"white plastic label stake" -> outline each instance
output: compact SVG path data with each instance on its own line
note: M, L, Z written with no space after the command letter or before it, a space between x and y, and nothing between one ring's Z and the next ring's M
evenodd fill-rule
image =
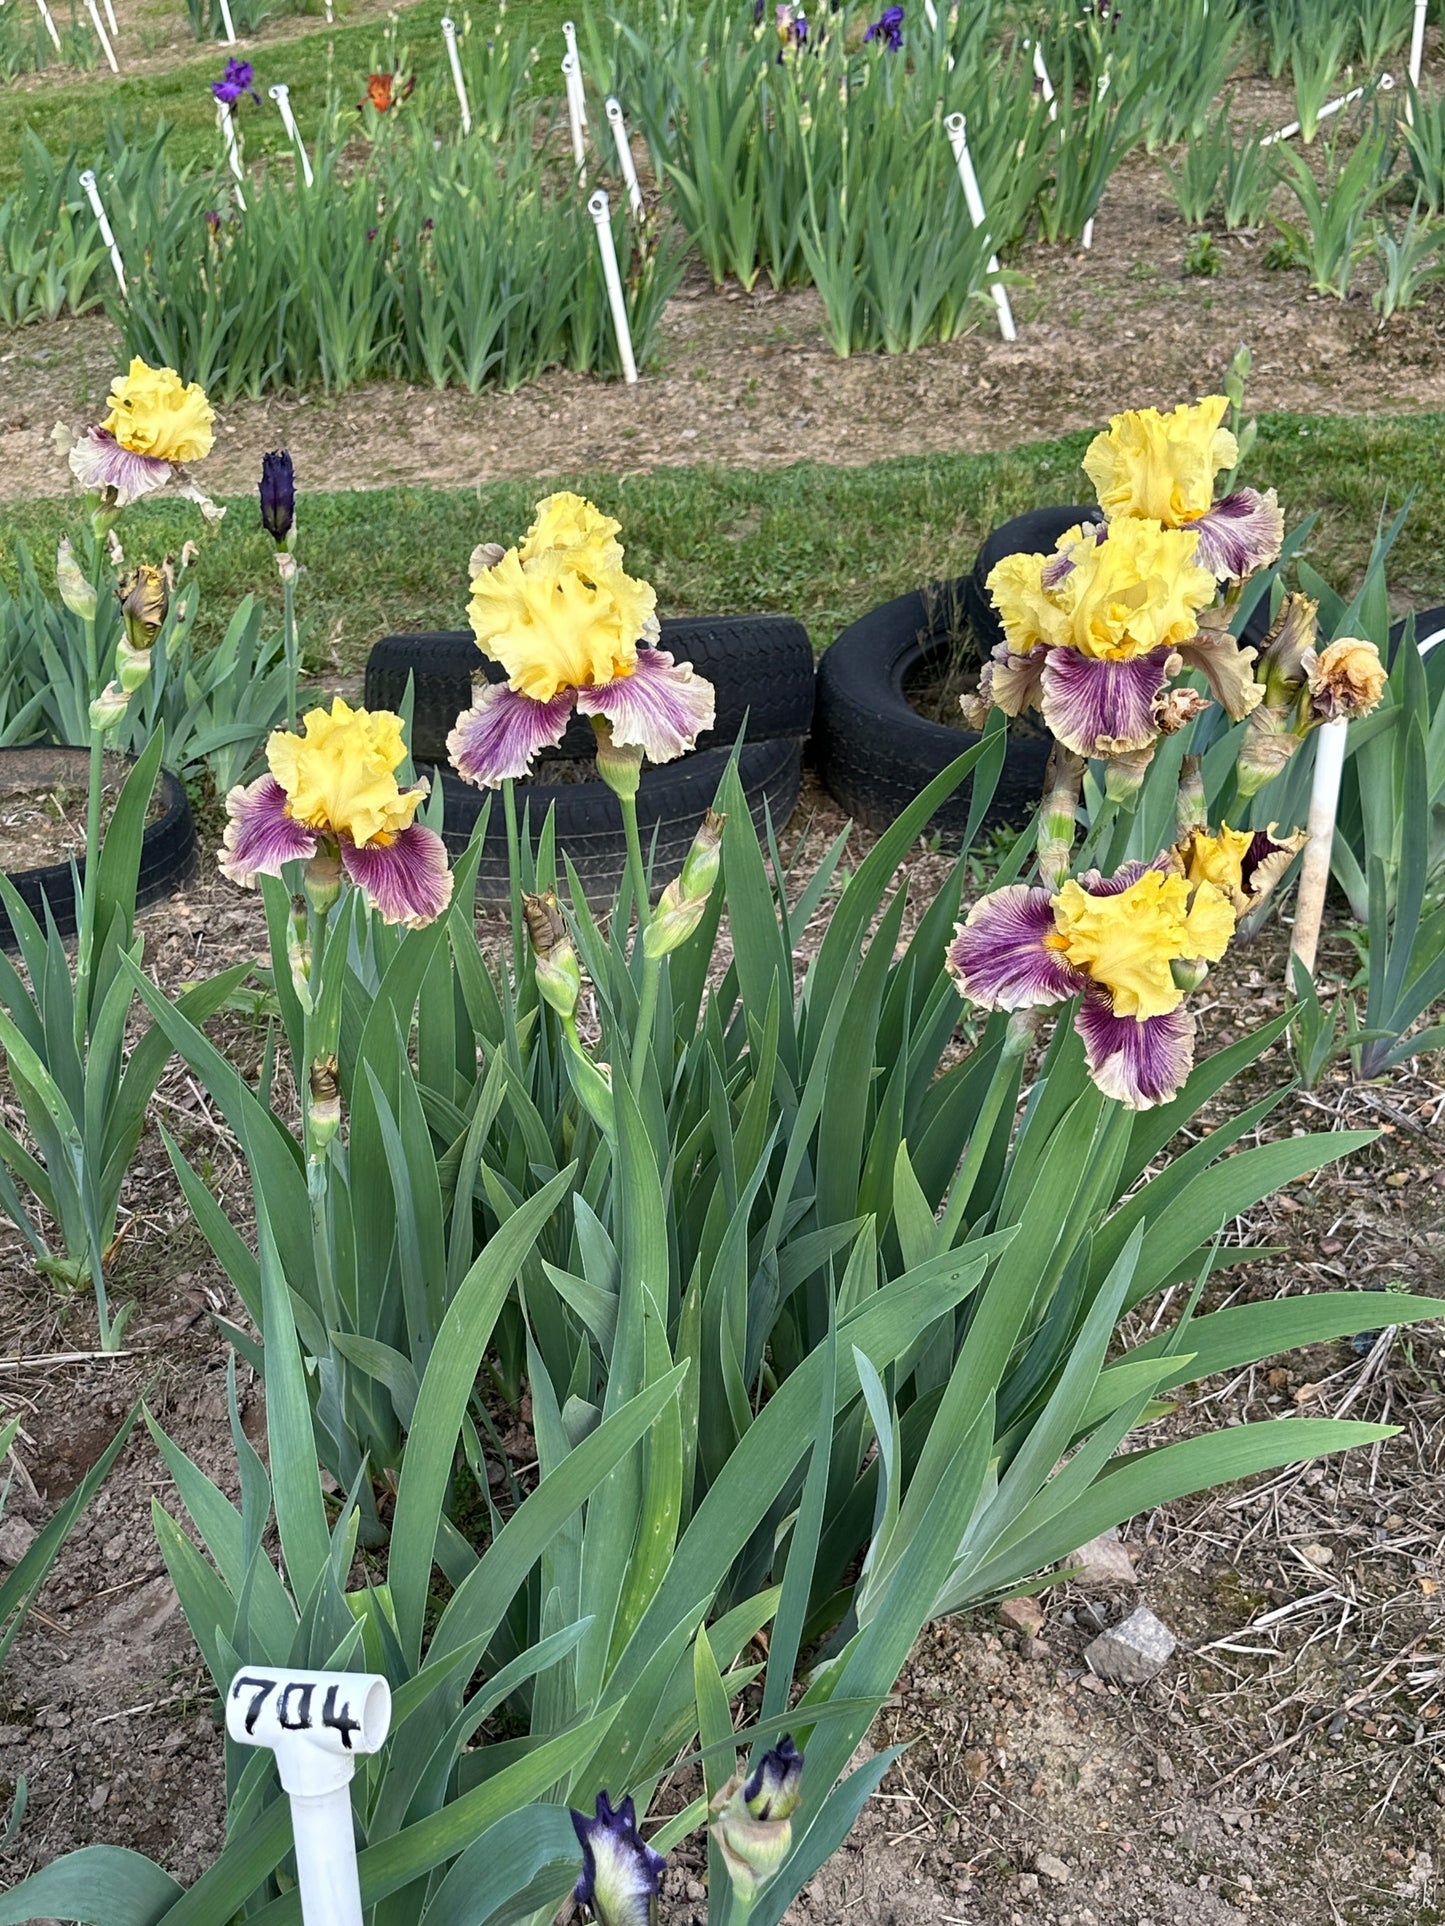
M631 210L635 216L641 216L643 209L643 200L621 106L615 97L609 97L605 104L605 110L614 135L620 173L627 189Z
M244 211L246 206L242 184L244 177L238 146L232 111L226 102L217 102L217 118L225 140L228 162L237 183L234 192L239 207Z
M579 63L575 53L568 51L561 64L565 84L574 161L579 181L585 178L585 151L583 133L585 119Z
M307 187L314 185L313 171L289 101L289 86L285 83L278 83L268 87L269 96L276 104L287 133L297 151L299 161Z
M236 40L232 18L229 7L228 0L219 0L220 11L227 44L234 45Z
M87 11L112 73L118 73L118 66L112 46L100 17L99 11L95 0L85 0Z
M472 118L463 74L460 61L455 22L449 17L443 17L440 24L445 43L453 81L459 104L463 135L467 136L471 133Z
M46 0L37 0L37 6L50 37L57 52L61 52L61 40Z
M1408 66L1409 77L1413 87L1418 90L1421 72L1428 0L1414 0L1414 16ZM1407 122L1413 123L1412 103L1407 102L1405 111Z
M95 174L92 170L86 169L79 174L79 181L95 217L103 243L108 249L122 298L129 299L124 266L107 215L100 197Z
M1340 718L1320 725L1316 733L1316 757L1307 823L1308 841L1302 854L1290 958L1298 957L1313 978L1330 870L1338 800L1348 735L1348 720Z
M256 1666L235 1675L226 1696L226 1730L233 1742L273 1750L281 1783L290 1801L301 1906L305 1926L363 1926L349 1786L358 1756L376 1752L386 1738L391 1716L391 1691L380 1675L288 1671Z
M111 35L118 36L118 24L112 0L103 0L106 15Z
M635 384L638 380L628 319L610 221L610 208L607 194L599 188L588 199L588 210L595 223L612 318L625 380L629 384Z
M986 217L966 138L966 120L964 114L955 112L945 118L944 125L952 147L972 225L979 230L985 230ZM999 278L991 283L990 291L997 311L1002 338L1008 342L1016 341L1017 334L1006 289ZM997 254L989 254L988 272L998 277L1000 270Z
M1322 106L1317 117L1320 122L1337 114L1347 105L1363 97L1366 91L1366 87L1360 86ZM1296 119L1274 133L1262 137L1259 143L1260 147L1266 147L1299 134L1302 124ZM1376 84L1378 91L1387 92L1392 90L1395 84L1393 76L1387 73L1381 76Z
M1057 121L1058 108L1054 89L1045 63L1041 45L1036 41L1033 46L1032 59L1033 71L1040 84L1042 96L1048 108L1049 121Z
M931 31L936 34L938 30L938 17L934 0L923 0L923 8L926 20Z

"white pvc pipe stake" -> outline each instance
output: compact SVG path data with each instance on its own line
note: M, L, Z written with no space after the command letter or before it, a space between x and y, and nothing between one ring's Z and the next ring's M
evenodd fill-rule
M99 11L95 0L84 0L94 29L112 73L118 73L118 66L112 46L100 17Z
M220 11L227 44L235 45L236 39L232 18L229 7L228 0L219 0Z
M465 82L460 61L455 22L449 17L443 17L440 23L446 47L455 90L459 104L463 135L468 137L471 131L472 117Z
M580 69L576 54L568 51L561 64L565 85L574 162L579 181L585 177L585 151L583 133L585 121L585 108L583 103Z
M235 197L240 208L244 211L246 207L243 189L244 173L239 152L232 110L226 102L217 101L217 118L225 140L228 162L236 181Z
M61 40L46 0L37 0L37 5L49 35L57 52L61 52Z
M108 249L122 298L128 299L127 282L123 263L115 238L99 193L95 173L87 168L79 174L79 181L95 217L103 243Z
M1081 245L1084 250L1091 250L1095 223L1092 215L1086 222L1081 235ZM1104 71L1100 74L1097 91L1097 97L1101 102L1108 91L1111 77L1110 66L1106 64Z
M1337 114L1347 105L1363 97L1367 89L1361 85L1321 107L1316 120L1322 121ZM1301 124L1297 119L1273 133L1260 138L1259 146L1265 147L1290 138L1301 132ZM1393 76L1387 73L1381 76L1376 84L1378 92L1388 92L1392 90L1395 84Z
M106 15L111 35L118 36L118 24L112 0L103 0Z
M1308 840L1302 856L1290 957L1297 957L1313 979L1330 869L1338 801L1348 736L1348 719L1342 718L1322 724L1316 732L1316 757L1307 825Z
M938 30L938 17L934 0L923 0L923 8L926 20L931 31L936 34Z
M596 227L609 303L625 380L629 384L635 384L638 378L625 303L611 226L609 201L605 191L598 189L588 199L588 209Z
M627 189L631 210L635 216L641 216L643 209L643 200L621 106L615 97L609 97L605 104L605 111L613 132L620 172Z
M1048 108L1048 117L1052 122L1057 120L1058 108L1054 89L1046 67L1041 45L1035 41L1032 52L1033 71L1040 84L1042 96Z
M581 121L584 125L588 124L583 93L582 72L575 23L570 20L565 20L562 27L567 53L575 63L576 87Z
M1409 77L1414 89L1418 91L1422 65L1428 0L1414 0L1414 13L1411 43L1408 66ZM1405 112L1407 122L1413 124L1413 112L1412 103L1407 101Z
M287 1671L258 1667L241 1670L232 1680L226 1699L226 1733L238 1744L270 1748L275 1754L279 1777L290 1801L300 1902L305 1926L363 1926L350 1791L357 1756L377 1752L387 1736L391 1715L391 1692L381 1675Z
M268 87L268 95L277 106L288 136L296 148L305 183L308 188L314 185L314 176L310 161L289 101L289 86L285 83L278 83Z
M984 230L986 217L966 138L966 119L962 113L955 112L945 117L944 126L951 144L971 222L975 229ZM999 278L991 283L990 291L997 311L1002 338L1008 342L1016 341L1017 335L1007 291ZM991 275L997 276L1001 273L997 255L990 253L987 269Z

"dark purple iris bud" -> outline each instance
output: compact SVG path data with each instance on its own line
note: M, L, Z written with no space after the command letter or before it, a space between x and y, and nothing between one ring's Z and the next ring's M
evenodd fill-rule
M211 236L215 237L219 235L223 222L222 214L216 209L206 211L205 218Z
M366 230L366 239L368 243L374 242L379 231L377 227L371 227Z
M243 95L248 94L259 106L260 98L253 85L254 75L252 63L232 58L227 61L222 80L212 83L211 90L216 99L229 107L235 105Z
M293 461L288 450L278 450L263 454L262 472L259 487L260 510L262 526L279 547L286 544L294 525L295 495Z
M751 1816L756 1820L777 1822L790 1817L797 1805L804 1760L791 1735L784 1735L777 1746L766 1752L751 1773L743 1788L743 1800Z
M598 1792L593 1819L572 1808L570 1815L582 1850L584 1867L573 1893L577 1903L588 1907L599 1926L655 1926L657 1893L666 1859L647 1845L638 1831L633 1798L625 1796L615 1813L607 1792Z
M869 26L864 36L865 42L881 40L891 52L901 50L903 42L903 25L905 14L903 5L894 4L887 7L876 21Z

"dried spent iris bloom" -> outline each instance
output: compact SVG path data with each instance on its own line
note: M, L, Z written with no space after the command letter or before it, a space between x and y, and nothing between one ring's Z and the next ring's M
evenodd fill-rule
M626 1796L614 1812L607 1792L598 1792L592 1819L572 1808L570 1816L583 1853L583 1871L574 1889L575 1903L588 1908L599 1926L655 1926L657 1896L666 1859L647 1845L638 1831L633 1798Z
M482 788L526 775L540 749L560 743L573 709L607 727L599 750L629 751L659 764L688 752L715 718L713 686L652 643L658 632L653 588L624 573L618 523L578 495L563 492L544 498L521 545L497 554L493 545L476 551L469 614L479 648L508 671L506 684L482 683L448 738L448 753L459 774Z
M1312 729L1326 721L1359 719L1371 713L1382 698L1389 678L1373 642L1342 636L1320 650L1316 604L1300 594L1286 596L1261 651L1255 675L1261 700L1250 715L1236 770L1238 792L1248 799L1283 770Z

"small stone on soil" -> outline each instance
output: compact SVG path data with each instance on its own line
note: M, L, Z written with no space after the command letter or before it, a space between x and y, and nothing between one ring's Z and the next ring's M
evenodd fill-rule
M999 1608L998 1616L1004 1624L1032 1638L1042 1629L1044 1614L1035 1597L1026 1595L1007 1600Z
M38 1532L22 1518L11 1518L0 1525L0 1565L17 1566L36 1540Z
M1135 1586L1137 1582L1131 1552L1120 1540L1116 1529L1111 1528L1083 1546L1063 1562L1078 1584L1103 1587Z
M1142 1605L1118 1625L1093 1640L1084 1652L1085 1662L1096 1676L1120 1684L1143 1684L1158 1676L1177 1647L1174 1636L1158 1617Z
M1068 1865L1052 1853L1043 1852L1035 1855L1035 1870L1044 1879L1054 1885L1063 1885L1068 1883L1071 1875Z

